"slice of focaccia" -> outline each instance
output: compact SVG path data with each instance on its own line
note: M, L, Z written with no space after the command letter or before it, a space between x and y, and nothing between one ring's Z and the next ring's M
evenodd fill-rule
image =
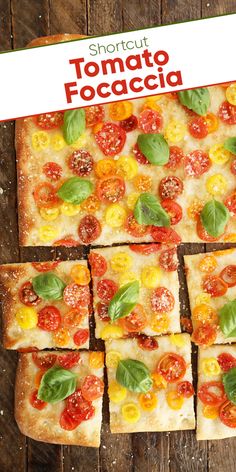
M102 418L102 400L104 388L103 377L104 353L100 352L61 351L61 352L50 351L48 352L20 354L16 377L15 394L15 416L18 426L22 433L36 440L51 443L99 447L100 443L100 434Z
M228 398L228 393L226 396L226 388L233 394L236 381L236 345L216 345L211 346L206 349L199 349L198 364L198 388L197 411L197 439L202 440L221 439L236 436L236 403L232 403Z
M114 247L95 250L90 252L89 259L93 281L93 298L96 326L96 337L105 339L126 336L133 333L143 333L147 335L153 335L180 332L179 293L179 286L177 270L178 263L176 250L176 246L166 246L154 243L150 245L135 245Z
M3 335L4 347L11 349L44 348L60 347L76 349L89 347L89 321L90 291L89 287L90 273L85 260L80 261L72 261L34 262L30 263L8 264L0 266L0 281L2 297L3 315Z
M108 385L110 416L110 427L112 433L120 433L154 431L165 431L195 429L195 420L193 404L193 393L191 363L191 346L189 334L171 334L173 335L153 338L151 343L143 342L139 339L115 340L106 341L106 363L108 375Z
M236 248L229 249L201 254L184 256L189 297L191 309L193 326L193 340L197 345L207 346L216 343L229 343L236 340L234 334L236 327L236 316L233 316L233 310L236 315Z

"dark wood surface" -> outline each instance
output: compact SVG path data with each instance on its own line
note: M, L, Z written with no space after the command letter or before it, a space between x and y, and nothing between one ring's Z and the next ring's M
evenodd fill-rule
M106 397L104 403L104 418L102 430L102 441L100 450L76 447L63 447L36 442L21 435L14 421L13 408L15 368L18 354L0 349L0 472L7 472L144 472L236 472L236 465L233 449L236 445L236 439L219 441L197 442L193 431L168 433L154 433L111 435L109 431L108 418L108 402ZM122 31L227 13L236 12L236 0L230 0L161 0L15 0L0 0L0 51L23 47L32 39L39 36L58 33L102 34ZM16 199L16 178L14 144L14 123L0 123L0 263L50 259L58 256L75 259L87 255L82 249L69 250L49 249L19 249L18 242ZM181 283L181 308L183 313L189 313L188 298L183 270L183 254L191 254L212 249L216 246L200 244L188 244L178 249L181 263L179 275ZM90 347L94 348L96 344L93 336ZM196 352L193 356L193 363L196 368Z

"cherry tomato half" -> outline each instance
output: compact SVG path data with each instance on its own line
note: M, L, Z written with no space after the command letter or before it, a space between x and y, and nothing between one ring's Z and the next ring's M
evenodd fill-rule
M44 165L42 170L46 177L52 181L59 181L62 175L62 167L58 164L54 162L48 162L45 164Z
M209 157L207 153L205 151L199 150L194 150L196 151L189 152L185 157L184 162L185 172L187 176L194 177L198 177L208 171L211 166L211 162Z
M134 237L140 238L148 234L150 230L150 226L144 225L139 224L136 220L133 214L131 214L133 213L129 214L125 223L125 229L127 232L129 234Z
M82 307L86 307L90 302L90 294L89 287L87 286L79 286L79 285L75 283L71 283L65 287L63 294L63 299L66 304L67 305L73 308L76 308L82 306Z
M95 216L91 215L85 215L81 220L78 229L78 234L81 240L84 244L89 244L95 240L100 236L101 232L101 225L97 218Z
M73 152L68 161L68 165L73 174L83 177L87 176L92 172L94 164L94 162L93 158L89 152L83 149L80 149Z
M61 315L59 310L54 306L46 306L40 310L38 314L38 327L46 331L56 331L59 327L61 323Z
M168 383L174 383L182 379L184 376L186 372L186 367L187 369L186 363L183 357L175 353L165 353L160 359L157 365L157 372L161 374Z
M144 132L142 133L158 133L160 132L163 125L163 119L161 115L161 114L154 110L148 109L143 110L140 115L138 120L138 124L139 128Z
M90 106L85 108L85 112L86 124L87 127L92 127L96 125L97 123L101 123L104 119L105 114L104 107L101 105L93 105L95 106Z
M107 279L103 279L99 281L97 285L97 293L98 297L104 301L110 301L118 290L118 286L113 280Z
M188 381L183 381L177 384L177 391L179 395L185 398L189 398L193 396L194 394L194 389L192 383Z
M209 275L209 276L204 277L203 284L203 290L210 294L212 298L213 297L219 297L223 296L227 292L228 286L226 282L221 278L218 276L213 275Z
M173 295L170 290L169 290L165 287L159 287L155 289L154 289L151 295L151 304L152 310L156 313L167 313L172 311L174 307L175 303L175 300Z
M183 216L182 207L176 202L172 200L167 198L168 199L162 200L161 205L168 214L169 214L170 218L170 223L171 225L175 225L179 223L181 220Z
M107 270L107 264L106 260L102 255L98 253L93 252L89 254L88 258L91 269L92 276L96 277L100 277L104 275Z
M168 176L163 178L160 182L159 187L159 194L161 199L168 199L175 200L178 196L182 194L183 190L183 184L182 180L175 176Z
M139 348L144 349L142 350L152 351L158 349L159 345L158 346L158 342L154 337L150 336L147 336L144 334L138 336L137 341Z
M184 158L184 154L182 149L180 147L176 146L170 146L169 151L170 152L169 156L169 160L167 164L165 164L165 167L171 169L171 170L175 170L180 167L180 166L183 162Z
M61 261L52 261L48 262L32 262L32 266L35 267L33 268L39 272L45 272L54 270L59 265Z
M233 265L229 265L224 268L221 272L220 274L220 278L226 283L228 287L234 287L236 284L236 266L235 264Z
M139 164L145 165L149 164L149 162L148 160L140 150L137 143L136 143L133 149L133 153L136 159Z
M54 129L59 127L63 125L64 114L61 112L53 112L49 113L41 114L35 117L35 119L37 126L43 129L48 130Z
M38 390L36 390L31 394L30 399L30 403L32 407L39 410L43 410L47 405L47 403L41 400L37 397L38 393Z
M181 238L178 234L173 228L163 227L152 226L151 229L151 236L153 239L155 241L163 243L173 243L177 244L181 242Z
M95 134L95 139L102 152L107 156L114 156L120 153L124 146L126 139L126 134L123 128L113 123L108 122L103 124L102 128L97 132Z
M202 240L208 242L214 242L219 240L219 238L216 238L208 234L206 230L202 224L200 216L198 216L197 219L196 229L198 237Z
M67 408L62 411L59 422L61 427L61 428L67 431L71 431L77 428L82 421L82 419L75 418L71 412Z
M160 253L159 260L160 267L164 270L168 272L174 271L177 270L178 266L177 251L176 247L172 247L174 248L169 248L164 250Z
M122 129L123 129L127 132L129 132L133 131L137 128L138 124L138 120L136 116L135 115L131 115L131 116L127 118L124 120L120 121L120 125Z
M73 418L77 419L81 421L85 421L90 419L94 416L95 412L95 409L92 404L91 401L86 400L82 395L81 389L77 389L74 393L67 397L66 402L67 409L73 417Z
M236 124L236 106L230 104L229 102L225 101L220 106L218 114L220 119L225 123L229 125L233 125Z
M109 304L105 302L98 302L96 306L96 309L99 319L104 322L109 322L110 320L110 318L108 314L108 310Z
M236 215L236 193L235 191L225 199L224 203L226 207L227 207L231 214L232 213L235 217Z
M216 406L216 407L221 405L226 399L226 395L224 389L223 383L219 381L211 381L209 382L203 383L198 390L198 394L197 392L198 397L204 405Z
M58 357L54 354L42 354L38 352L33 352L32 355L32 359L35 364L39 369L46 370L50 369L55 363L57 358Z
M190 122L188 126L189 131L192 136L197 139L201 139L205 138L208 134L208 128L207 121L202 117L197 117L190 121Z
M78 352L71 352L69 353L63 354L58 356L57 360L59 365L63 368L66 369L70 369L76 365L78 365L81 361L80 353Z
M193 332L192 336L192 340L196 345L205 347L208 346L212 345L215 341L217 336L217 328L214 324L206 323L201 323Z
M137 304L130 314L119 320L121 325L125 331L138 333L139 332L143 331L143 330L147 325L148 322L146 313L142 305L138 304Z
M98 377L94 375L88 375L84 380L81 387L81 391L84 398L89 401L93 401L103 396L104 388L104 384L102 380Z
M97 196L102 202L107 203L114 203L119 201L124 197L125 191L125 182L123 178L118 176L112 176L98 180L96 187L96 192Z
M36 204L39 208L50 208L58 205L60 201L60 200L56 193L56 189L54 188L52 184L45 182L36 186L33 192L33 196Z
M77 346L81 346L86 343L89 338L89 330L87 329L80 329L78 330L77 330L73 337L74 342L76 345Z
M226 353L221 353L217 358L218 364L219 362L220 367L223 372L227 372L229 370L234 367L236 367L236 358L230 354Z
M233 159L231 163L230 169L233 175L236 175L236 159Z
M76 240L69 236L68 236L64 238L56 241L53 244L53 246L58 246L71 247L75 247L80 245L80 242Z
M20 287L19 292L19 298L21 302L22 303L27 306L36 306L41 302L41 298L34 292L32 283L29 281L27 282L26 282Z
M227 400L221 405L219 413L219 417L221 422L228 427L232 428L236 428L236 405Z
M146 255L152 254L160 251L161 247L161 244L157 243L158 244L152 243L150 244L133 244L129 245L129 248L134 252L139 254Z

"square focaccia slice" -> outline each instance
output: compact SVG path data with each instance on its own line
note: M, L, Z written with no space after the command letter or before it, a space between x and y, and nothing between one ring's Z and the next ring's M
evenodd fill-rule
M236 337L229 334L236 328L232 315L230 317L232 322L229 327L223 320L227 318L232 306L236 306L236 248L227 249L208 253L184 256L189 297L194 331L193 332L193 340L196 344L204 346L210 345L214 343L218 344L236 342Z
M179 286L177 270L178 263L176 250L176 246L166 246L154 243L149 245L135 245L106 248L90 251L89 260L93 281L93 298L96 326L96 337L106 339L126 336L127 334L141 332L149 336L180 332L179 293ZM119 299L122 307L122 292L129 284L138 285L138 291L135 307L123 318L123 307L120 311L121 318L112 321L108 312L116 297L121 294ZM131 302L132 294L126 296L126 302ZM116 305L119 311L119 301Z
M86 261L80 261L60 261L8 264L0 266L0 278L3 312L3 333L4 347L11 349L25 349L34 347L40 349L56 347L60 347L76 349L89 347L89 325L90 291L89 287L90 273Z
M104 357L104 352L52 351L20 354L16 377L15 394L15 417L19 428L22 433L36 440L51 443L99 447L100 443L100 434L102 418L102 402L104 387L103 379Z
M153 344L146 349L144 344L142 347L137 339L115 340L106 340L106 362L108 377L108 385L110 416L110 427L112 433L142 432L149 431L164 431L194 429L195 425L195 420L193 404L193 393L191 363L191 346L189 334L171 334L173 335L153 338Z
M234 404L228 399L224 388L223 377L231 372L236 381L236 345L215 345L204 349L200 348L198 358L198 388L197 411L197 439L202 440L221 439L236 436L236 404Z

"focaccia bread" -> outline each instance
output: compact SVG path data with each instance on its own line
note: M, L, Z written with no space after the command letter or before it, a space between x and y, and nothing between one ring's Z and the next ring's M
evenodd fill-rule
M112 433L120 433L154 431L166 431L194 429L195 425L195 418L193 404L193 394L191 362L191 349L190 336L186 334L171 335L153 338L151 343L140 345L137 339L117 340L106 341L106 362L108 377L108 386L110 417L110 427ZM138 367L135 361L143 363L138 372L133 370ZM126 361L132 359L132 367ZM137 391L131 391L131 385ZM121 368L120 376L117 374ZM150 377L153 382L151 386Z
M81 244L107 245L117 243L158 241L169 242L213 241L217 239L224 241L234 241L236 237L235 178L235 156L224 147L225 140L236 135L236 105L234 101L234 85L209 87L210 102L204 117L182 105L177 94L173 93L105 105L89 106L83 110L49 113L17 120L16 125L16 148L18 168L18 192L20 244L24 246L42 246L59 245L74 246ZM199 214L205 204L214 197L221 202L230 210L229 221L222 234L216 238L209 235L199 219ZM75 35L58 35L34 40L30 46L35 46L79 38ZM134 210L139 202L139 213L144 201L152 207L154 198L155 215L148 219L145 211L141 216ZM152 143L152 135L156 135L157 143ZM70 119L73 123L73 132L70 131Z
M179 289L179 284L177 270L178 264L176 246L167 246L154 243L147 245L135 245L96 249L89 254L89 260L93 281L93 299L96 327L96 337L106 339L117 337L122 337L136 333L143 333L147 335L157 335L180 332ZM120 313L121 317L114 320L109 317L109 310L117 294L131 283L137 284L135 305L123 318L123 308ZM133 292L126 296L126 303L132 302ZM122 304L123 294L120 300Z
M19 428L23 434L36 440L51 443L86 446L99 447L100 443L100 434L102 418L102 400L104 387L103 376L104 353L98 352L61 351L61 352L50 351L45 353L20 354L16 377L15 394L15 418ZM45 373L49 374L49 368L51 379L57 379L56 390L52 395L44 386L44 397L49 401L40 400L38 397ZM61 389L64 394L64 400L60 394L61 378L65 374L76 378L72 390L65 381ZM55 394L57 402L52 403L55 399ZM62 368L68 372L61 371ZM68 397L68 392L72 392Z
M8 264L0 266L0 281L3 312L3 337L4 347L10 349L46 348L59 347L76 349L89 347L89 325L90 293L89 285L90 273L85 260L60 262L61 261Z
M229 335L236 327L232 313L230 316L232 323L227 327L222 319L228 317L226 311L230 311L230 307L235 300L235 310L236 308L236 248L228 249L208 253L184 256L189 297L194 331L193 332L193 340L196 344L206 346L215 343L230 343L235 341L236 337ZM220 319L224 326L220 326ZM222 308L225 313L222 314Z
M236 406L228 400L222 381L223 375L231 369L236 367L236 345L215 345L205 349L199 349L198 364L198 388L197 411L197 440L210 440L227 438L236 436Z

